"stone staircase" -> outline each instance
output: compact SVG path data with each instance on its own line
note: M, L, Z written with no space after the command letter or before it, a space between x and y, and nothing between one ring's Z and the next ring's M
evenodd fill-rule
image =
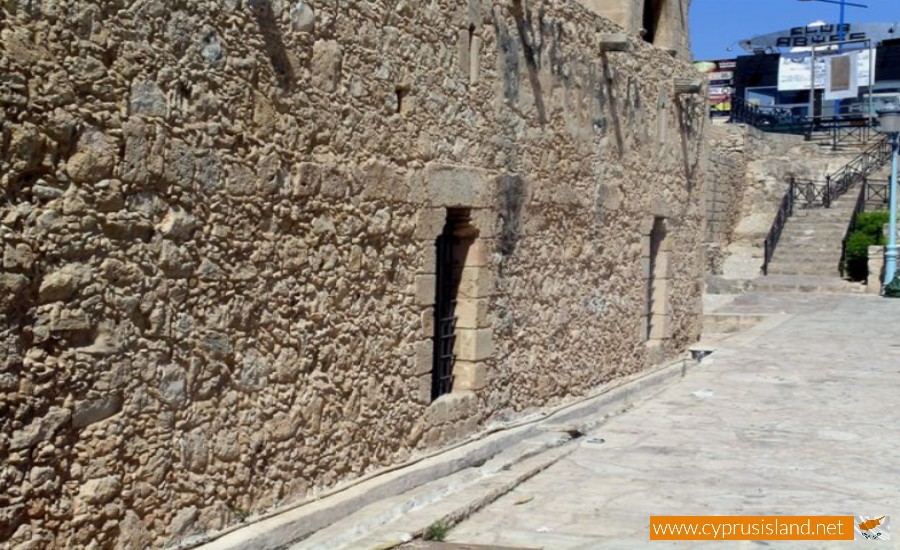
M834 201L830 208L811 208L795 211L795 215L788 219L769 267L769 275L811 275L840 277L839 264L842 252L842 241L854 209L859 190L856 186Z
M769 265L768 276L757 278L748 284L749 289L764 291L865 293L865 285L844 280L841 276L839 266L842 254L842 243L857 200L861 184L857 184L833 202L830 208L812 208L797 210L786 223L773 258ZM886 177L887 173L883 168L875 177Z

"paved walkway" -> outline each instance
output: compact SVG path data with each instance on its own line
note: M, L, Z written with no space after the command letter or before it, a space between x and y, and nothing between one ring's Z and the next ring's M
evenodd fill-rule
M579 450L451 530L448 541L546 549L721 548L844 548L855 543L744 542L740 543L683 543L649 542L648 515L891 515L900 518L900 301L867 296L791 294L748 294L721 308L721 312L775 314L752 329L720 341L718 350L673 387L633 410L615 418L581 440ZM892 541L878 544L880 548L900 548L900 529L896 529Z

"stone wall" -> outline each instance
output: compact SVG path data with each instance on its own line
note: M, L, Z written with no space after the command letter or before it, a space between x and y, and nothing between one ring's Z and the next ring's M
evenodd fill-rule
M747 159L745 155L745 130L743 126L707 124L706 128L708 145L707 190L705 201L707 268L710 274L722 274L726 250L733 239L735 229L739 221L743 199Z
M157 548L231 526L281 503L301 501L321 491L436 448L533 407L557 403L683 350L698 337L703 248L705 96L674 96L673 77L693 76L693 69L634 37L634 51L599 54L600 35L618 27L570 1L294 2L259 0L4 0L0 22L0 229L3 263L0 275L0 540L20 548ZM435 245L449 210L464 210L470 222L460 293L457 380L452 393L431 400ZM654 269L648 269L652 227L666 228Z

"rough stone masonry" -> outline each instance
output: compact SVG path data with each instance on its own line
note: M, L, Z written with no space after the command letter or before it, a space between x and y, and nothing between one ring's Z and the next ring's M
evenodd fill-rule
M620 27L574 2L562 0L397 0L292 2L273 0L1 0L0 30L0 317L0 542L15 548L160 548L231 526L281 503L293 502L473 434L488 424L584 393L598 384L676 354L699 336L703 251L703 95L675 94L674 79L695 77L688 65L630 33L623 51L605 51L603 42ZM466 216L468 247L458 291L454 391L431 400L436 241L451 211Z

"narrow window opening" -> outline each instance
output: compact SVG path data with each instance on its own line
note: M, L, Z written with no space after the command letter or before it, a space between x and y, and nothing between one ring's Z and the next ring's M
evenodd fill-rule
M410 90L408 86L402 85L395 88L396 104L396 112L399 114L407 114L413 103L408 98Z
M646 310L645 314L646 318L646 330L647 340L654 339L654 315L661 305L654 302L658 299L657 294L663 287L663 283L664 275L658 272L658 266L661 248L665 235L665 225L664 218L654 217L653 227L650 236L649 265L647 283Z
M455 354L458 292L469 247L473 241L470 210L453 208L447 210L447 218L443 231L436 241L436 296L434 310L434 334L433 339L434 349L432 375L432 400L453 391L453 369L456 358Z
M651 44L655 43L657 33L662 9L662 4L664 0L645 0L644 4L642 24L644 32L643 39Z

